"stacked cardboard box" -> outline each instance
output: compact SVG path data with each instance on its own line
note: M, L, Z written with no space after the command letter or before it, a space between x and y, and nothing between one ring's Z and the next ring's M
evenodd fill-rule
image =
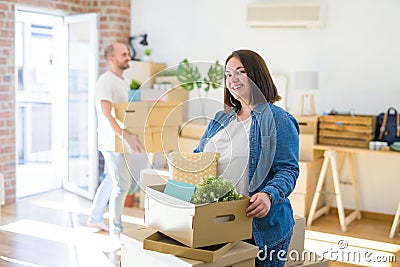
M299 164L300 172L296 184L294 191L289 195L294 214L303 217L307 217L309 212L319 176L322 165L323 159L316 159L313 161L300 161ZM323 206L323 198L320 198L320 203L318 203L318 207Z
M190 267L194 266L198 267L202 266L215 267L229 266L236 267L250 267L255 265L255 258L258 252L258 248L252 245L242 241L236 243L227 249L223 247L214 251L205 249L194 249L177 244L170 244L171 240L159 244L153 243L156 247L158 251L149 250L144 248L146 242L158 236L157 230L149 227L139 227L138 229L123 233L121 236L121 267L137 266L158 267ZM209 261L191 259L187 257L188 254L198 256L203 255L205 259ZM161 249L168 250L180 255L173 255L159 252Z
M197 229L197 225L193 225L205 216L213 218L213 213L208 214L208 210L199 213L195 206L186 202L186 205L179 206L182 202L171 197L163 194L163 186L149 186L145 196L146 208L145 221L156 228L161 228L173 235L178 235L181 240L186 240L190 246L183 246L174 239L162 234L153 228L152 232L147 237L154 233L153 237L148 238L147 245L151 245L153 250L166 252L172 250L176 251L176 255L187 256L185 253L193 253L193 251L182 251L182 247L189 248L194 239L198 242L196 235L201 234L207 239L212 238L213 232L208 232L208 225L214 226L214 222L209 222L202 228ZM295 224L289 250L301 255L304 250L304 244L305 220L303 217L295 216ZM152 185L157 184L157 181L164 184L167 177L167 172L161 172L149 169L141 172L141 180L148 185ZM223 252L230 246L216 246L213 251L207 250L208 256L204 256L204 249L194 249L194 253L203 257L203 263L208 260L212 259L216 261L210 264L214 264L218 262L218 256L222 258ZM305 264L302 259L292 259L289 257L285 267L296 266L310 266ZM311 177L306 175L298 184L299 188L306 189L311 182ZM152 258L164 258L159 253L143 250L143 245L141 245L141 254L152 255ZM134 239L138 232L133 233L128 233L125 239ZM225 232L234 233L237 232L228 228L220 230L223 234ZM176 266L198 266L196 265L178 265ZM132 256L122 254L123 258ZM230 213L225 210L222 214ZM226 266L224 265L209 265L212 266ZM157 198L160 194L162 194L162 198ZM190 262L195 260L184 259ZM328 265L313 265L316 266L326 266ZM177 200L171 202L171 198ZM321 262L321 264L325 264L327 262ZM246 266L254 266L252 265L243 265ZM199 261L195 261L199 265ZM158 260L153 261L158 263ZM229 244L230 242L224 243Z
M315 134L300 134L299 137L299 161L311 161L317 157L314 154L313 147L317 142L317 135Z
M245 210L249 204L249 197L245 196L236 201L222 202L200 205L193 204L168 195L164 193L165 185L158 185L148 186L146 190L145 205L145 224L149 226L152 232L142 240L144 249L171 254L177 256L186 258L190 261L198 261L210 263L210 266L224 266L228 265L237 266L254 266L255 258L257 256L258 248L243 241L252 237L252 222L251 218L247 217ZM243 257L237 258L237 253L242 253Z
M295 216L295 225L293 229L293 232L288 251L287 260L285 267L289 267L303 264L304 260L300 258L292 257L291 253L295 254L299 254L303 253L304 249L305 231L306 221L304 217Z
M129 68L125 70L123 74L124 78L128 79L129 80L133 79L137 80L141 83L143 87L146 87L151 88L153 85L155 78L157 74L158 73L166 69L166 64L164 63L147 62L141 61L133 60L129 62Z
M153 228L145 226L138 226L136 230L132 230L121 235L121 241L122 245L121 254L121 267L134 266L173 266L177 267L182 266L222 266L247 267L254 266L256 257L258 253L258 248L243 241L234 242L200 248L192 248L184 245L162 234ZM288 255L285 267L302 266L324 267L329 265L328 261L313 257L309 258L310 252L304 250L305 224L305 219L302 217L296 217Z
M316 116L308 116L296 115L296 119L299 125L300 130L300 134L309 134L316 135L318 130L318 117Z
M296 116L299 125L300 131L299 140L300 138L299 159L301 161L311 161L314 159L313 150L313 145L317 143L318 121L318 116Z
M288 251L285 267L291 267L295 266L298 267L304 266L325 267L329 267L329 261L325 259L322 259L315 254L309 251L304 250L305 228L306 222L304 217L295 216L295 225L293 229L293 233Z
M201 123L198 121L191 121L180 125L180 130L178 142L179 150L182 152L193 152L193 150L197 147L202 136L207 126L207 124Z
M249 204L249 197L245 196L238 200L234 201L210 203L211 204L196 205L176 198L163 193L165 185L147 186L145 204L145 224L158 230L168 236L189 247L196 248L241 240L251 239L252 235L252 219L246 215L245 211Z
M139 140L147 152L159 152L164 151L168 152L177 148L178 128L182 121L182 110L178 102L147 101L149 102L132 102L116 103L114 104L116 119L124 127L127 132L139 135L138 136ZM127 152L128 148L118 136L115 137L115 152Z

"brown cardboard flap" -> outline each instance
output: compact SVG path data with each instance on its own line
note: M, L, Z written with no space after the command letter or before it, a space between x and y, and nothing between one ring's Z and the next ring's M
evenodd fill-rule
M143 248L146 249L168 254L170 254L181 257L198 260L206 262L214 262L223 255L238 242L225 243L196 249L188 247L177 241L159 232L157 232L144 239L143 244Z
M241 267L247 267L254 266L254 259L257 255L258 251L258 247L242 241L240 241L214 262L207 262L161 253L144 249L143 246L144 235L150 232L145 238L157 232L150 228L141 226L142 228L121 233L121 240L122 244L121 249L121 261L123 267L138 266L154 266L152 267L160 266L187 267L202 267L206 266L211 267L220 267L224 266Z

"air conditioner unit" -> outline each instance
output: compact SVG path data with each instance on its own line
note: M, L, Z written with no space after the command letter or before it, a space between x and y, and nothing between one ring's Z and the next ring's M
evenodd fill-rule
M278 2L266 2L249 4L247 12L247 18L248 22L251 27L272 27L295 28L317 28L322 27L325 15L325 10L324 5L321 1L315 2L286 2L280 1Z

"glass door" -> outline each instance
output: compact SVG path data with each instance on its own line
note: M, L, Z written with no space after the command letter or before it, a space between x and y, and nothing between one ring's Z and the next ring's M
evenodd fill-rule
M97 136L96 132L97 126L97 121L95 113L94 90L98 69L98 43L97 20L97 14L91 13L65 17L65 23L68 29L67 34L68 51L67 55L68 77L68 85L67 106L65 106L64 117L68 122L65 131L67 134L66 140L67 155L65 171L68 175L65 176L63 182L64 188L87 198L93 199L98 182L98 167Z
M43 14L32 11L22 10L16 7L15 14L15 58L16 88L15 93L16 109L16 194L18 198L40 193L62 187L62 176L57 167L57 154L59 147L57 135L57 101L59 94L57 88L60 62L59 58L60 50L58 39L58 30L63 26L63 20L61 16L57 15Z

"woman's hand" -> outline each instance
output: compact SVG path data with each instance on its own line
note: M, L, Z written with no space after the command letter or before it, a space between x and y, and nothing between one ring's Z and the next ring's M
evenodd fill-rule
M250 200L250 205L246 210L247 216L250 217L262 218L266 216L267 215L269 211L271 206L271 202L269 197L267 193L263 192L261 192L253 195Z

